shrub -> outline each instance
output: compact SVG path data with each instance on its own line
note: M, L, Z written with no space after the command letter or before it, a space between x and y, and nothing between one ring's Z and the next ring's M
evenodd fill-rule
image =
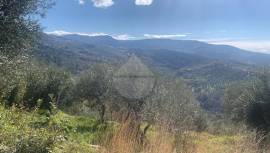
M0 105L0 126L1 124L0 131L0 152L10 153L8 152L17 153L49 153L53 147L54 143L56 143L56 137L58 136L57 131L50 131L49 127L47 128L38 128L34 127L34 122L40 119L36 111L32 112L26 112L17 108L13 107L9 109L5 109Z
M51 66L46 66L32 61L24 64L23 68L20 69L16 69L16 65L9 69L7 69L5 75L0 78L7 81L0 81L4 85L1 91L1 100L7 105L5 106L10 106L14 105L27 108L35 108L38 104L38 100L41 104L42 102L41 107L45 109L49 109L51 104L50 103L52 100L49 95L55 95L57 104L64 103L64 98L67 94L70 84L70 78L69 73Z
M239 100L243 102L246 105L242 106L245 108L245 119L250 126L259 130L266 131L264 132L269 132L270 130L270 102L270 84L269 75L265 73L259 76L252 86L249 87L247 91L243 93Z

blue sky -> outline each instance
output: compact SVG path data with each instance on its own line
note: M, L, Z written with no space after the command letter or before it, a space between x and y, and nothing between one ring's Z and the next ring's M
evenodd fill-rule
M236 46L241 48L265 52L270 51L270 30L267 29L270 27L270 0L56 0L56 4L53 8L49 10L48 15L41 22L46 32L52 32L60 34L76 33L94 35L107 34L119 39L163 38L180 39L195 39L217 44L227 44Z

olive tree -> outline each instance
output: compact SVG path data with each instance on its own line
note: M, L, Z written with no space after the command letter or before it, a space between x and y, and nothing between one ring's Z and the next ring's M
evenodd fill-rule
M268 73L258 74L258 77L249 83L242 84L240 83L233 85L226 90L224 98L224 102L223 107L224 105L225 114L229 114L230 118L234 121L239 122L241 121L247 123L251 127L264 132L269 132L270 130L270 93L270 78Z
M189 88L182 80L178 79L174 80L175 79L162 79L157 82L157 86L155 87L152 95L146 101L144 108L143 114L146 120L151 121L157 123L164 123L172 129L176 129L185 128L193 123L196 113L198 113L198 105L195 97L192 92Z
M41 30L40 26L37 19L40 15L42 18L45 14L47 9L53 4L53 0L0 0L0 36L1 34L0 41L0 53L5 56L11 58L18 55L26 52L30 50L35 44Z
M0 64L0 98L3 99L7 94L11 94L11 98L16 92L18 84L22 81L25 75L25 69L29 63L29 59L27 55L34 47L36 45L41 32L40 26L38 22L39 17L43 17L45 14L47 9L53 5L53 0L0 0Z
M109 66L105 64L98 64L93 66L88 70L84 72L78 77L74 90L74 96L83 101L87 101L90 105L98 109L100 116L100 120L104 123L104 119L106 110L105 100L104 99L109 92L111 88L112 68Z
M197 130L196 124L202 124L201 120L197 120L199 119L200 111L199 106L194 95L193 94L191 89L185 84L183 80L179 79L172 79L164 78L156 82L158 83L154 89L152 96L148 98L144 106L143 116L146 121L156 125L157 127L161 126L163 128L165 127L168 131L173 134L175 138L175 142L176 152L181 152L185 146L182 145L185 144L187 131L190 130ZM146 132L149 126L144 129L144 136ZM202 128L202 126L200 125L197 127Z
M248 124L253 127L259 130L261 130L265 132L269 132L270 130L270 79L269 74L263 73L265 74L260 75L257 80L253 83L253 85L249 87L247 91L241 96L239 100L246 104L242 107L245 107L246 112L245 114L245 118Z
M249 88L251 84L247 82L236 82L238 83L234 83L226 87L222 100L222 104L223 110L224 115L231 120L236 122L240 122L245 120L246 116L245 114L246 110L247 101L243 100L244 95L247 93L249 93Z

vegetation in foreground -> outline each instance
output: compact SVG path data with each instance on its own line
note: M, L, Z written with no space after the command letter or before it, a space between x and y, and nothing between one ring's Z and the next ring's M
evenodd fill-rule
M6 153L10 152L23 153L35 153L58 152L91 152L92 150L91 144L97 144L105 132L105 125L100 123L95 119L90 117L76 116L71 116L64 113L60 111L55 112L54 116L47 117L40 114L39 110L34 111L30 112L19 109L14 107L7 109L1 106L0 110L1 118L1 124L0 133L1 137L0 142L0 152Z
M22 153L46 153L50 152L61 153L72 153L76 152L81 153L128 153L126 152L135 153L139 152L148 153L155 153L159 152L166 153L172 153L175 151L186 153L217 153L221 152L228 153L256 153L260 152L260 138L257 137L255 132L249 132L243 129L235 134L210 134L210 132L203 132L187 131L179 135L175 134L169 129L164 126L159 125L151 126L146 136L143 140L139 136L138 138L140 132L141 134L144 124L139 130L133 126L135 124L129 119L124 122L118 123L101 123L95 118L83 116L73 116L66 114L59 110L55 110L55 114L49 118L43 115L40 115L39 110L31 112L25 111L14 107L7 109L2 106L0 108L1 124L0 133L1 137L0 142L0 152L7 153L11 152Z

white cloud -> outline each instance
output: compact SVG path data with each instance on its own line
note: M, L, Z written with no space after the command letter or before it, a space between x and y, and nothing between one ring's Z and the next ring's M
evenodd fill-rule
M206 42L208 42L206 43L221 45L221 44L225 45L229 45L233 46L250 51L257 52L266 53L270 53L270 40L260 40L242 39L237 40L231 39L212 39L210 40L201 40Z
M113 0L92 0L93 3L95 7L102 8L106 8L111 6L115 3L114 2Z
M114 1L112 0L90 0L92 1L94 6L100 8L106 8L111 6L114 5ZM137 5L141 5L145 6L150 5L152 4L154 0L135 0L135 4ZM78 2L80 5L84 5L85 4L85 0L78 0Z
M135 37L127 34L115 35L111 35L104 33L86 33L74 32L70 32L59 30L55 31L49 32L45 32L46 34L58 36L74 35L87 36L91 37L102 36L110 36L114 38L114 39L121 40L133 40L137 38Z
M144 37L151 39L169 39L181 37L186 37L189 35L185 34L174 34L162 35L148 34L144 34Z
M78 0L79 4L83 5L85 2L84 0Z
M88 36L92 37L97 36L106 36L109 34L101 33L85 33L71 32L63 31L59 30L57 31L49 32L45 32L46 34L59 36L72 35L77 34L75 35Z
M119 35L113 36L114 39L121 40L127 40L136 39L136 37L131 36L127 34L122 34L124 35Z
M74 34L69 32L63 31L54 31L52 32L45 32L46 34L59 36L68 35Z
M138 5L151 5L153 2L153 0L135 0L135 4Z
M108 34L104 33L89 33L91 34L85 33L76 33L76 34L84 36L88 36L92 37L99 36L108 36Z

